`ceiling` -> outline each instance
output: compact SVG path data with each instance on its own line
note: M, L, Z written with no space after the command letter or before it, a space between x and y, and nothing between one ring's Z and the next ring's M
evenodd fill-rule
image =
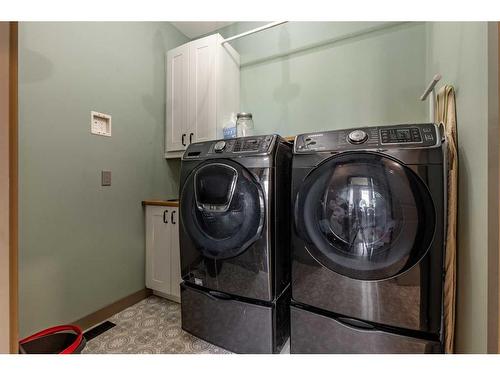
M208 21L200 21L198 22L171 22L179 31L189 38L196 38L206 34L208 34L220 28L230 25L235 22Z

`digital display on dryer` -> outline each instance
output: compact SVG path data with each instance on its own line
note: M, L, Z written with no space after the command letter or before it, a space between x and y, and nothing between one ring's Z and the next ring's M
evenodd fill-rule
M419 128L394 128L392 129L382 129L380 132L381 140L382 144L410 143L421 143L422 139Z

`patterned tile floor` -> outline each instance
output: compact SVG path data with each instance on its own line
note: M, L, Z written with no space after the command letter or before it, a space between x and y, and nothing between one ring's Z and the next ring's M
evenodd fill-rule
M109 319L116 326L89 341L83 352L85 354L112 354L116 353L135 354L166 354L170 353L177 354L187 353L194 354L229 354L230 352L199 339L181 330L181 317L180 304L156 296L152 296L120 312Z

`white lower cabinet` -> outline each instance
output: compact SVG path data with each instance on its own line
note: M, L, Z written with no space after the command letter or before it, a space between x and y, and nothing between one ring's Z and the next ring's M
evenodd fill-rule
M147 205L145 214L146 244L146 287L153 290L155 294L180 302L180 284L181 280L180 263L180 255L178 221L178 207L159 206Z

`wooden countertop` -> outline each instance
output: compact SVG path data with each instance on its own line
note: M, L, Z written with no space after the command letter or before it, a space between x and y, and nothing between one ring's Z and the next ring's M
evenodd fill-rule
M156 206L164 206L175 207L179 207L179 201L177 200L167 200L169 201L163 200L146 200L142 201L142 203L143 206L149 205Z

